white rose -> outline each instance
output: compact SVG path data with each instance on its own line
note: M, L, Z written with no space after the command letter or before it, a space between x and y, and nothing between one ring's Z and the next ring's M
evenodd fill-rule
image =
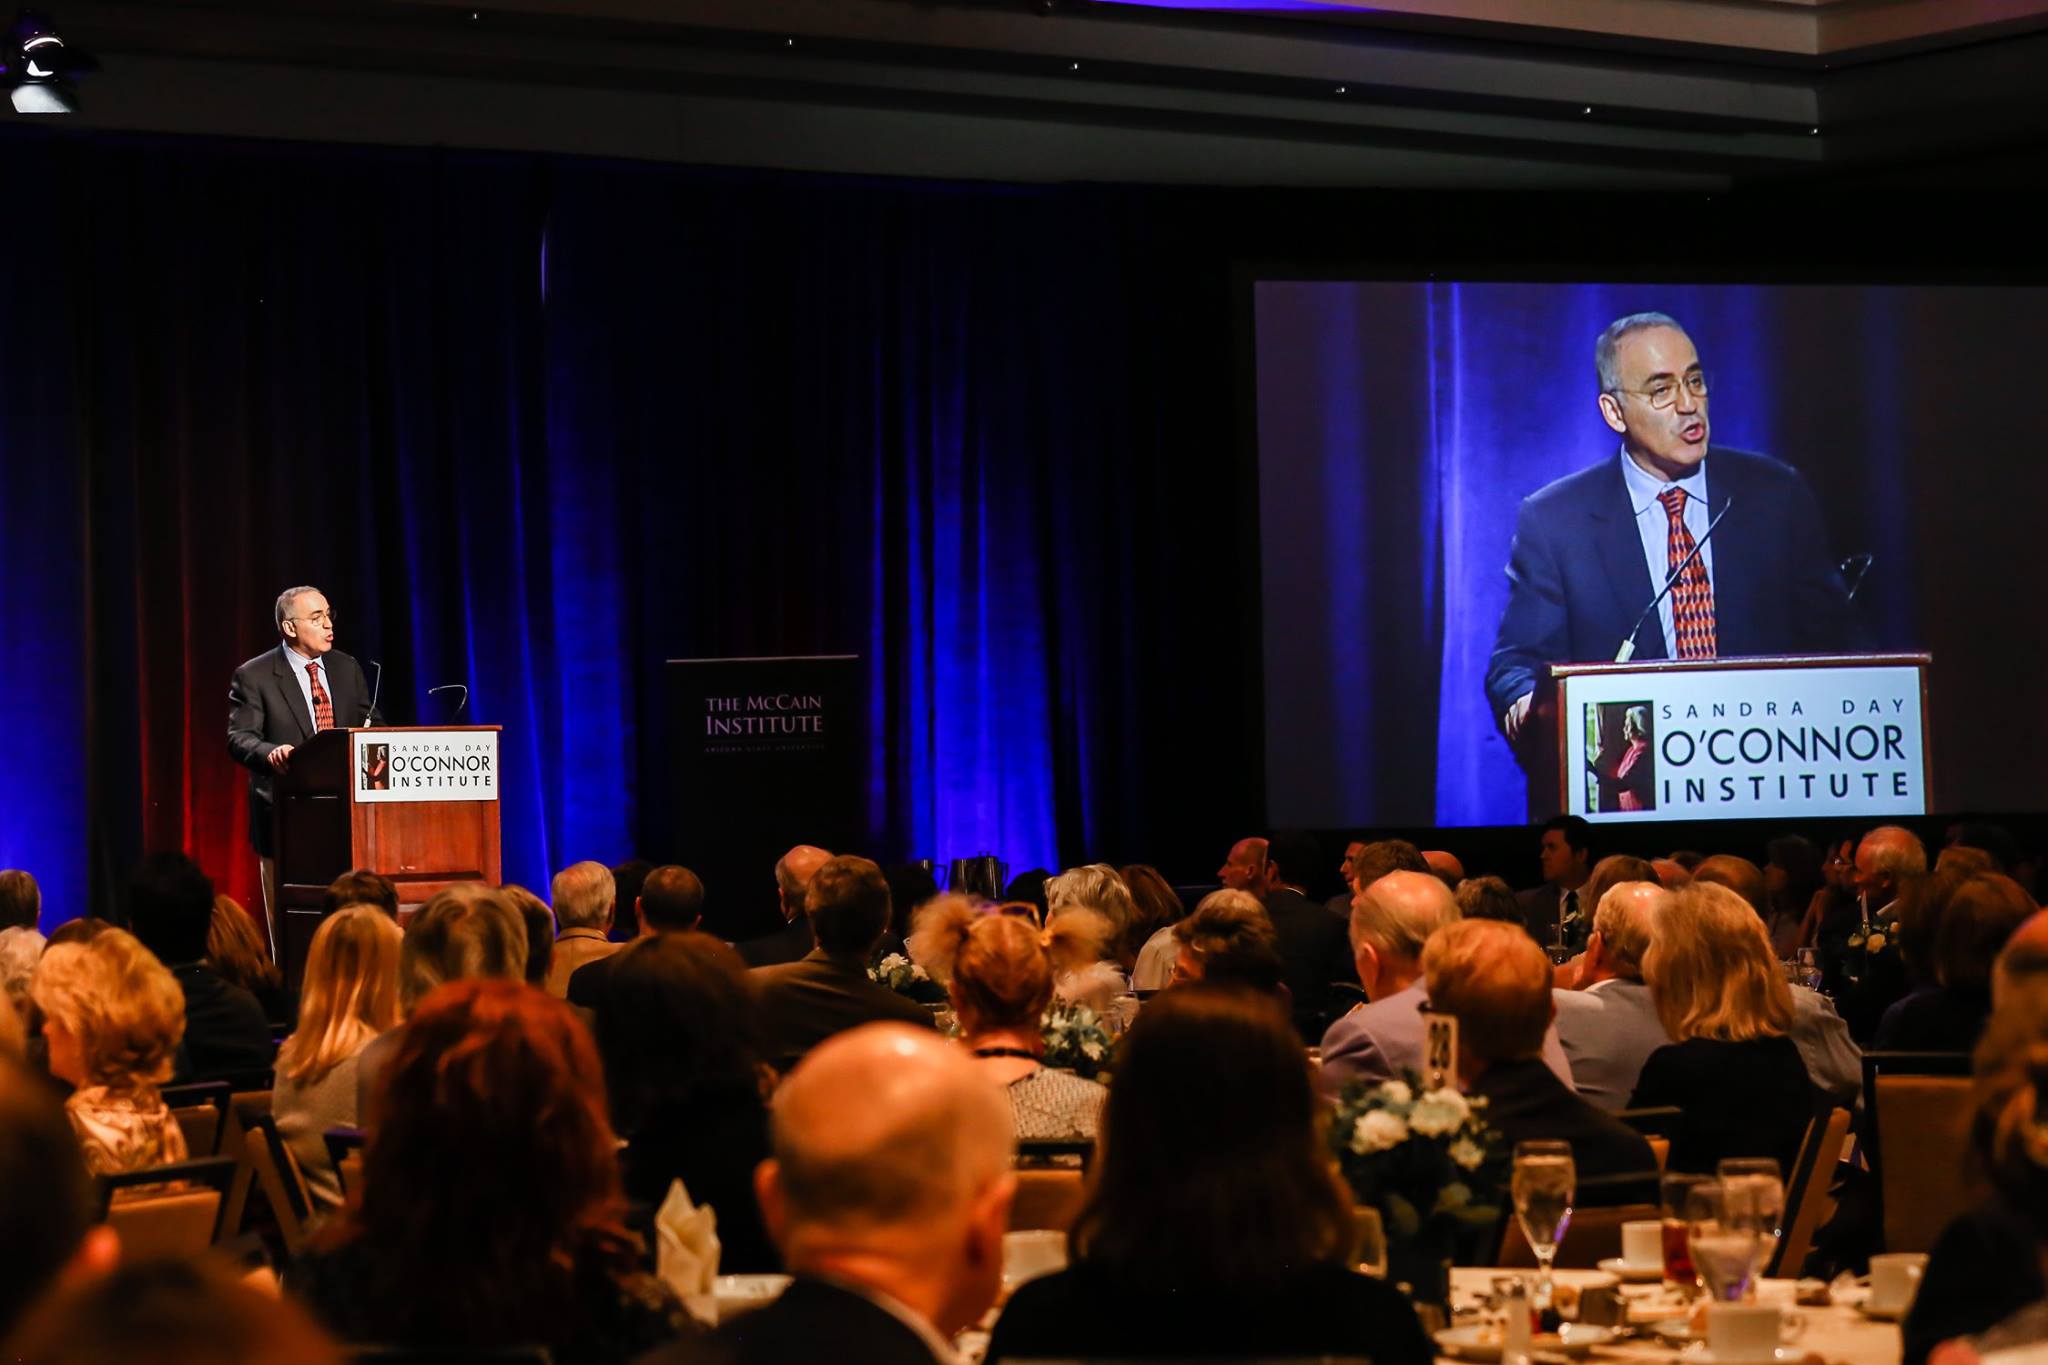
M1377 1088L1377 1095L1393 1106L1405 1106L1413 1102L1414 1096L1412 1090L1405 1081L1391 1080L1381 1083Z
M1354 1152L1362 1155L1390 1149L1408 1140L1410 1134L1408 1124L1399 1117L1386 1111L1376 1110L1361 1117L1354 1126L1351 1145Z
M1103 1054L1102 1044L1091 1037L1082 1044L1081 1049L1083 1055L1091 1061L1100 1060Z
M1484 1160L1484 1153L1478 1144L1467 1138L1461 1138L1451 1145L1448 1154L1456 1164L1468 1170L1476 1169Z
M1415 1106L1409 1120L1415 1131L1428 1136L1443 1136L1457 1131L1469 1117L1469 1107L1462 1096L1448 1088L1427 1093Z

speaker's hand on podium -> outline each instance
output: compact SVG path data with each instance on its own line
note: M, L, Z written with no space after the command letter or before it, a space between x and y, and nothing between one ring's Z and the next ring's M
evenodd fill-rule
M276 772L282 773L288 770L289 760L294 748L291 744L279 744L268 753L267 760Z
M1533 702L1533 693L1526 693L1510 706L1503 717L1503 726L1506 737L1510 744L1516 743L1522 728L1527 721Z

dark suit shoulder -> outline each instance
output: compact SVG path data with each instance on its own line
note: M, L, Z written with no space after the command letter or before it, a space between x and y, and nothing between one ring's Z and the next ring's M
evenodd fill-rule
M273 646L238 665L234 671L235 677L260 673L268 673L282 663L281 647Z
M759 1365L817 1358L825 1345L836 1365L934 1365L936 1356L915 1331L880 1306L852 1292L814 1280L799 1278L774 1302L722 1325L706 1339L675 1342L643 1358L650 1362L729 1362L733 1365Z

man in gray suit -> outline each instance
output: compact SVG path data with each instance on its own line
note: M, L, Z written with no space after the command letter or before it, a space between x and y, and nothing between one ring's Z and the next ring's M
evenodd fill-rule
M1356 1079L1396 1079L1405 1071L1423 1071L1426 1035L1422 1014L1428 999L1421 966L1422 948L1435 930L1461 919L1455 900L1441 879L1430 872L1391 872L1361 889L1354 901L1349 931L1355 960L1368 1001L1334 1022L1323 1036L1321 1077L1325 1087L1333 1091ZM1569 1086L1572 1072L1554 1027L1545 1031L1541 1060Z
M1626 1108L1644 1062L1652 1051L1670 1042L1641 973L1641 960L1651 941L1656 917L1671 900L1670 893L1652 882L1621 882L1607 891L1598 904L1581 966L1578 989L1555 991L1556 1027L1581 1097L1609 1112Z

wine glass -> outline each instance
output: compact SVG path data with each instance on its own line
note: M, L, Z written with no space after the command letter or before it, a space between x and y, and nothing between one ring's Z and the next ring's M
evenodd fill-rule
M1738 1192L1732 1201L1728 1185L1720 1181L1703 1181L1687 1191L1685 1204L1689 1255L1701 1283L1712 1300L1719 1302L1740 1302L1747 1296L1756 1272L1759 1235L1740 1214L1742 1198ZM1731 1202L1738 1208L1735 1216L1731 1216Z
M1576 1182L1575 1165L1569 1143L1561 1141L1525 1141L1514 1147L1511 1189L1517 1220L1540 1265L1533 1307L1547 1309L1552 1299L1551 1267L1558 1245L1568 1229L1573 1207Z
M1698 1276L1689 1256L1686 1197L1691 1188L1711 1178L1697 1173L1667 1172L1661 1177L1660 1186L1662 1213L1662 1247L1664 1259L1664 1279L1688 1299L1699 1287Z
M1782 1238L1785 1195L1780 1166L1774 1158L1725 1158L1717 1164L1717 1173L1726 1193L1726 1215L1731 1223L1753 1234L1757 1241L1756 1276L1762 1277Z

